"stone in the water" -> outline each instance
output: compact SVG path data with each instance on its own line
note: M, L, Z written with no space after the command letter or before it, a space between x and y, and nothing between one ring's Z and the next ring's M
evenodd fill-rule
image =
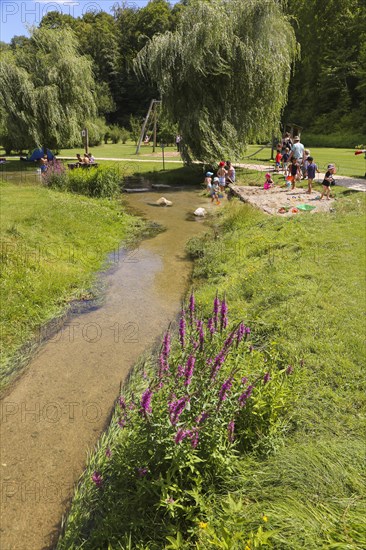
M156 204L163 206L172 206L173 203L165 198L166 197L161 197L160 199L156 201Z
M166 188L171 188L171 185L165 184L152 184L151 187L155 189Z
M194 215L202 217L206 215L207 213L207 212L204 208L200 207L201 208L197 208L194 212Z

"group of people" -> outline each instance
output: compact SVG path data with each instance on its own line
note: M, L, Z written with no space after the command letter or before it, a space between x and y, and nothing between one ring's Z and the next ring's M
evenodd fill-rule
M87 165L94 164L95 162L95 160L94 156L90 153L84 153L84 155L82 158L80 154L78 154L76 155L78 162L77 164L82 165Z
M310 150L305 148L301 142L299 136L294 136L292 141L291 136L288 132L284 134L281 142L277 146L277 151L275 159L276 173L282 169L291 189L295 189L296 181L303 179L307 179L308 188L306 193L311 194L313 182L317 173L319 174L318 166L315 164L314 159L310 154ZM330 186L334 184L335 164L329 164L323 182L323 191L320 198L321 200L325 195L328 200L330 197ZM264 187L268 189L267 174Z
M213 172L209 171L205 173L205 178L204 183L206 187L208 193L211 198L211 202L216 202L216 204L220 204L220 198L223 198L226 191L227 186L231 183L235 183L235 179L236 175L235 169L231 161L220 161L218 167L215 177Z

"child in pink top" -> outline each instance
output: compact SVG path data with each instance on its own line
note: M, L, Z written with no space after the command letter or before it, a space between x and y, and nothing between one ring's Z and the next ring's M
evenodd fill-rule
M271 188L272 186L273 188L274 183L271 177L271 174L269 173L268 172L265 176L264 189L266 190Z

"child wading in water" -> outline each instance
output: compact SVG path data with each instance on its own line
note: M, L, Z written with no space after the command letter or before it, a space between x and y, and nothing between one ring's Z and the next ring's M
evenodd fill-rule
M271 177L271 174L269 173L268 172L265 176L264 189L266 190L271 188L272 186L273 188L274 183Z
M221 191L224 192L226 184L226 181L227 171L225 168L225 162L221 161L219 164L219 168L218 169L217 174L219 181L219 186Z
M216 204L220 204L219 197L219 178L215 177L212 182L209 183L207 187L208 192L211 197L211 202L214 202L216 199Z
M313 157L309 156L307 160L308 162L307 169L308 187L307 194L311 194L312 190L312 186L316 171L319 175L319 171L317 166L313 161Z
M328 164L328 169L325 175L324 179L322 183L323 187L323 191L321 195L320 200L322 199L325 194L328 201L330 198L330 186L335 184L335 179L334 181L333 175L335 172L335 165L333 164Z

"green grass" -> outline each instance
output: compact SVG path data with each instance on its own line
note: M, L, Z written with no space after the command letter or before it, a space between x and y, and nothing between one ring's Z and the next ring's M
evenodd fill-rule
M199 518L207 525L198 536L197 549L221 548L243 550L243 533L260 535L262 527L270 537L268 546L258 544L257 548L273 548L277 550L325 549L362 550L366 547L366 531L364 519L366 512L365 434L366 429L365 364L365 288L364 279L366 255L364 223L366 198L364 194L338 189L334 212L316 215L302 214L295 218L270 217L235 200L221 210L205 237L192 240L187 249L195 259L194 280L197 301L207 315L216 292L227 297L230 317L243 320L251 327L254 346L266 354L271 362L293 367L293 404L286 414L291 423L283 433L270 434L262 442L259 450L240 455L231 461L232 474L222 481L220 492L209 488L200 504L204 511ZM87 511L94 509L98 517L97 525L104 525L98 514L113 514L113 503L104 499L103 492L96 491L90 479L94 470L108 470L105 455L106 446L113 446L118 430L115 424L102 438L95 454L91 456L83 481L77 490L64 537L58 548L79 548L80 535L95 527ZM162 548L155 543L165 530L176 541L174 517L168 517L150 533L150 544L142 546L129 541L126 531L119 533L121 548ZM141 367L130 378L125 391L139 394L142 388ZM165 548L194 548L183 540ZM112 474L108 484L121 483ZM261 518L263 514L269 519L265 524Z
M1 186L1 220L0 231L2 243L1 328L3 352L0 379L2 384L7 382L18 361L24 354L23 345L33 339L42 325L65 311L70 300L89 296L94 278L92 274L102 266L108 252L112 250L141 226L139 220L125 213L120 203L116 201L92 199L49 190L32 183L14 185L3 182Z
M364 177L366 170L364 155L354 156L354 149L317 147L311 148L310 149L315 161L318 165L321 171L325 171L328 163L335 163L337 167L337 174L352 177ZM135 155L136 147L131 141L125 144L107 144L92 148L91 149L95 157L108 158L124 158L130 159L133 164L142 161L149 160L153 161L151 166L158 164L162 167L162 154L160 146L153 155L152 151L152 147L141 147L140 154ZM264 164L271 163L271 150L268 146L252 158L246 158L260 149L261 145L249 145L244 157L239 162L254 164ZM180 160L175 147L167 147L165 150L165 161L173 160L176 161ZM81 153L84 149L80 148L60 150L60 156L64 156L76 158L76 153ZM140 162L141 170L146 171L143 166L146 162ZM167 167L171 168L174 164L166 162ZM5 153L0 150L0 156ZM22 163L25 167L28 163ZM129 166L131 163L124 163Z

